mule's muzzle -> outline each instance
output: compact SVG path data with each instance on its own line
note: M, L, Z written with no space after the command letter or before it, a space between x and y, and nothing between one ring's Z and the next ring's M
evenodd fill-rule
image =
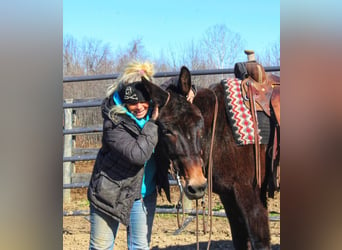
M201 157L197 156L182 158L179 166L184 171L181 171L181 183L185 194L190 200L202 198L205 194L207 186L207 180L204 175L203 170L203 161Z
M192 185L188 183L186 183L186 185L184 189L184 191L187 197L191 200L195 199L199 199L203 197L205 194L205 192L207 187L207 183L206 181L200 184L194 184Z

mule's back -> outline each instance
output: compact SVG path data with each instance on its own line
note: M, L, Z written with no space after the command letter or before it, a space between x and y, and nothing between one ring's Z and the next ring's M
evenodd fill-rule
M217 99L218 110L217 123L214 133L215 133L213 165L213 191L219 195L226 212L230 225L233 237L234 245L236 249L246 249L249 239L253 238L252 245L257 249L269 249L269 233L267 213L262 201L260 199L260 195L259 190L256 185L255 176L254 150L252 144L241 146L237 145L234 138L232 128L228 122L224 99L224 89L221 83L217 83L210 86L209 88L199 89L194 100L194 104L201 110L204 121L204 135L201 142L205 164L208 168L210 144L213 126L214 108ZM266 145L261 145L261 160L262 166L265 166ZM262 173L263 179L265 176L265 168L263 168Z
M214 189L221 189L230 188L234 179L244 179L245 182L253 183L254 177L254 170L253 145L238 146L234 138L233 130L228 121L228 118L226 110L224 89L221 83L211 84L209 88L199 89L194 100L194 104L200 108L204 121L204 135L201 143L204 153L203 158L208 166L208 161L211 136L212 134L215 103L217 99L218 111L215 132L215 141L213 150L215 155L214 159L213 159L216 177L218 181L215 184Z

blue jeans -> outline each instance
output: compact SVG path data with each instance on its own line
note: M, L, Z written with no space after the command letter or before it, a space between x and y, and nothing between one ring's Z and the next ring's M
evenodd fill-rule
M156 192L146 197L142 200L136 200L133 205L131 212L129 225L127 227L127 245L129 250L149 250L149 244L150 246L152 228L155 212L157 195ZM89 250L111 250L114 248L114 244L119 226L119 222L107 215L102 213L92 206L90 206L90 221L91 225L90 240L90 245Z

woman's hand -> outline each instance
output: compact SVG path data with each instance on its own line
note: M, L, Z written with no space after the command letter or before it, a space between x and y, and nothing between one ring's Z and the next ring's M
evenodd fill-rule
M158 119L159 113L159 106L156 104L154 107L153 111L152 112L151 119L155 121Z
M186 97L187 101L191 103L192 103L195 95L192 89L190 89L188 95Z

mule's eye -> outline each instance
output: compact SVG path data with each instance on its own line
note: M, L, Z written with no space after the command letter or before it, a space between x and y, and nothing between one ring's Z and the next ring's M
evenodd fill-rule
M167 136L171 136L174 135L171 130L165 129L164 131L163 129L163 134Z
M165 134L164 132L164 136L171 142L173 143L171 144L176 144L177 140L177 138L176 134L175 134L171 131L168 130Z

